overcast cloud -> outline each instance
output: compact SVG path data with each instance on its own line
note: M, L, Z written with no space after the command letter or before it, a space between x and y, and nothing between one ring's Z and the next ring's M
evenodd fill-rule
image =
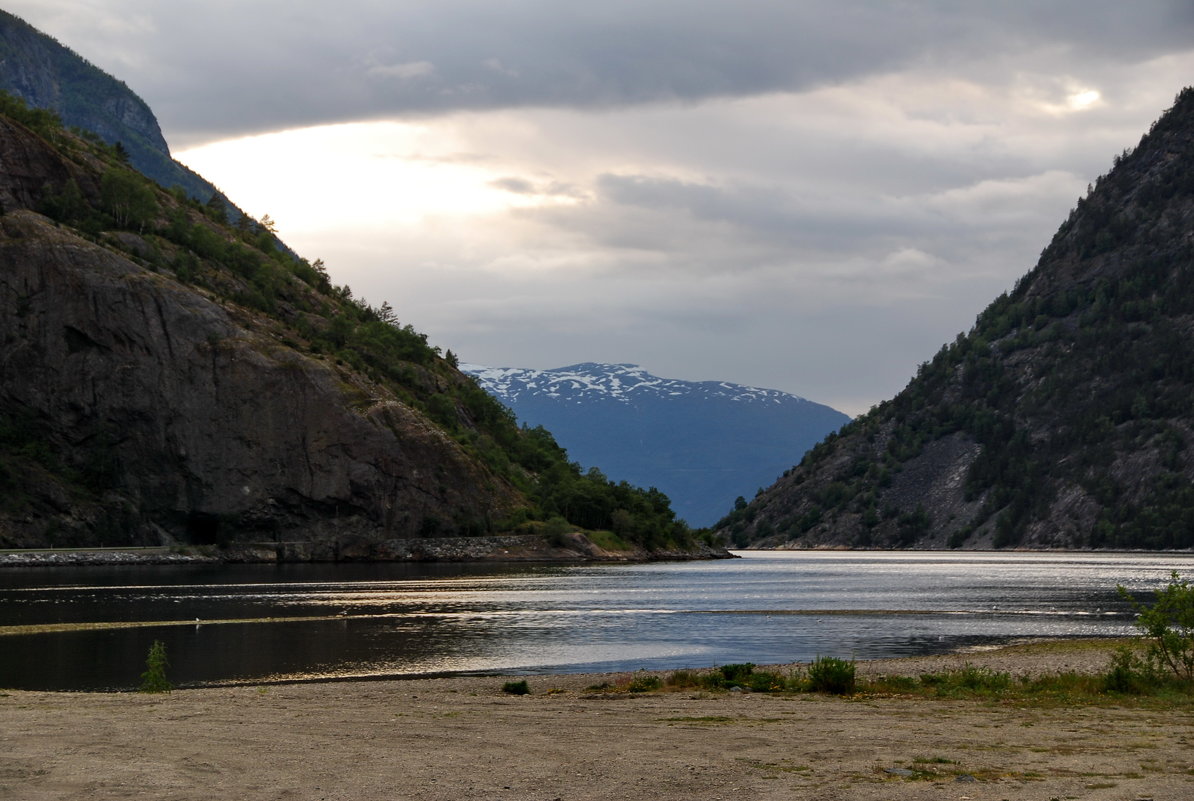
M1141 135L1194 74L1194 5L1184 0L1125 3L1114 0L1057 0L1048 3L638 0L592 4L557 0L315 3L295 0L8 0L2 5L128 83L152 105L175 152L258 217L269 212L288 242L375 303L388 298L400 315L469 362L542 368L589 360L634 362L667 377L724 380L780 388L857 413L898 391L917 368L1028 268L1088 184Z

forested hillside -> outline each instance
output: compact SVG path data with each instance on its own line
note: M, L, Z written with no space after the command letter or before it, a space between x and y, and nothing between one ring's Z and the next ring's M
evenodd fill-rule
M651 548L688 546L689 529L675 519L666 496L579 471L544 429L520 430L510 413L456 369L452 353L443 354L385 303L369 303L335 281L320 262L296 258L265 225L242 217L232 224L221 201L202 205L180 188L167 192L130 167L124 150L69 132L55 114L4 95L0 105L0 367L0 546L223 543L284 537L326 541L525 531L560 537L575 527L612 532L612 540Z
M1135 148L1114 158L1114 169L1097 180L1045 248L1036 267L980 314L973 328L927 360L905 390L820 444L771 488L718 524L735 542L766 546L1170 548L1194 548L1194 261L1194 90L1187 88Z

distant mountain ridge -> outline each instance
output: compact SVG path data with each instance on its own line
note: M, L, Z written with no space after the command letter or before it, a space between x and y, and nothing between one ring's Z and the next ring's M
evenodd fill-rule
M629 404L642 397L673 398L682 396L716 398L745 403L753 402L783 404L793 401L813 403L801 397L780 391L715 381L697 382L656 377L634 363L615 364L586 362L559 368L539 370L525 368L492 368L468 364L461 366L464 372L474 375L485 389L500 397L515 400L528 396L541 395L567 397L577 400L604 398Z
M205 202L218 192L215 187L185 166L173 160L156 118L149 106L124 83L96 67L75 52L10 13L0 10L0 89L21 98L32 107L51 110L57 114L65 125L92 132L112 146L119 142L127 153L132 166L164 187L181 186L190 196Z
M785 392L716 381L689 381L657 377L637 365L586 362L554 369L498 368L463 363L460 370L476 378L481 387L507 405L523 424L548 428L573 459L586 467L596 467L613 479L658 488L670 497L677 514L692 526L710 526L730 510L737 496L749 496L778 477L809 447L848 421L849 417L831 408Z

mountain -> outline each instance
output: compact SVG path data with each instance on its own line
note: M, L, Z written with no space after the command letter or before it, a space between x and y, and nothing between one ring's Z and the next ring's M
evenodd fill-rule
M984 547L1177 549L1194 547L1194 235L1194 90L1187 87L1135 148L1116 157L1113 168L1082 198L1045 249L1036 267L980 314L974 326L927 361L903 391L815 447L798 466L751 503L722 520L719 530L739 543L777 547Z
M461 365L461 369L513 411L521 423L548 428L574 460L632 484L657 487L670 497L678 515L693 526L711 526L730 508L737 496L752 496L757 489L774 481L799 455L850 419L830 408L787 393L720 382L693 382L655 377L636 365L584 363L548 370Z
M118 142L127 154L130 164L165 188L180 186L191 196L206 201L219 193L210 183L173 159L155 116L146 103L122 82L102 71L68 48L8 12L0 10L0 89L23 99L30 106L54 111L65 125L93 133L112 146Z
M411 551L411 538L504 534L523 534L577 555L640 554L702 550L687 527L676 520L666 496L580 472L545 430L522 431L506 411L409 325L402 325L387 303L375 308L332 282L324 268L293 255L263 226L245 218L230 226L223 209L164 189L127 166L117 149L65 129L54 114L0 92L0 418L0 547L180 545L267 549L281 558L381 558Z

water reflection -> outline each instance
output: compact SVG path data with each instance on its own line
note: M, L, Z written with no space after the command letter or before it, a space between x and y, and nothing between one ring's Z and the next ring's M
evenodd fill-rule
M740 661L766 663L808 660L818 655L866 658L927 653L1024 637L1121 635L1131 632L1130 616L1114 590L1118 582L1138 591L1160 586L1174 568L1189 576L1194 562L1192 555L1103 555L906 553L747 553L743 559L723 562L590 566L409 565L405 564L0 569L0 686L63 689L127 688L135 685L151 641L166 642L174 682L183 685L274 680L492 671L542 672L681 668Z

